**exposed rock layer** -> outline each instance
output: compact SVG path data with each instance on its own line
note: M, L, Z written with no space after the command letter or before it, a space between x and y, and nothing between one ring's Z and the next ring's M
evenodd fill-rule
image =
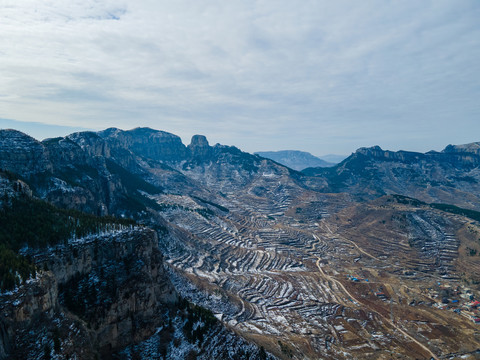
M87 339L92 344L92 348L105 356L128 345L145 339L154 333L163 320L162 313L166 306L177 301L177 295L164 272L162 259L158 247L157 236L153 230L140 228L118 233L92 237L83 241L60 246L34 256L37 265L51 269L46 272L42 271L37 280L32 281L12 294L2 295L4 317L1 324L0 358L6 359L8 352L11 358L26 358L36 351L31 346L37 343L48 342L48 337L53 335L52 326L55 318L66 319L78 330L75 334L63 332L55 336L60 336L62 343L74 342L72 346L65 345L65 352L76 355L78 359L89 358L91 352L82 355L83 347L75 345L75 339L80 338ZM36 329L38 317L45 317L41 327ZM55 326L60 329L62 325L57 323Z

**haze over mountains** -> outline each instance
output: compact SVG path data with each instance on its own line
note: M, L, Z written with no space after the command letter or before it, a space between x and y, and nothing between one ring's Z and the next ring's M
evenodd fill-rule
M47 354L62 359L74 356L83 360L93 356L150 359L154 353L157 358L286 359L388 359L393 353L400 358L439 358L453 356L474 359L480 348L479 312L472 300L480 297L480 143L447 146L441 153L390 152L377 147L359 149L341 163L328 167L311 167L300 172L260 155L249 154L229 145L210 145L205 137L197 134L186 147L176 135L147 128L128 130L112 128L97 132L84 132L40 142L16 130L0 130L0 206L6 215L20 206L42 210L43 222L62 211L78 210L101 217L102 229L87 236L74 235L46 247L14 243L10 234L1 234L3 254L35 264L37 273L29 280L16 279L17 264L1 271L14 277L14 290L1 289L0 302L9 316L1 319L0 358L43 358ZM135 225L115 225L118 219L135 219ZM56 206L38 205L40 199ZM81 215L68 213L73 220Z
M300 151L296 150L284 150L280 151L256 152L254 153L263 157L271 159L281 164L289 167L293 169L299 171L311 167L329 167L334 165L334 163L329 162L315 156L307 152Z

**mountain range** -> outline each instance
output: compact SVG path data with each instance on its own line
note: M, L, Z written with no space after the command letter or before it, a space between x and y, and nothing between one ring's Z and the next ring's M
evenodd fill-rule
M480 329L475 322L480 315L472 301L480 296L480 169L480 143L447 146L441 153L390 152L377 147L361 148L337 165L296 170L264 155L250 154L232 146L210 145L203 135L195 135L187 146L176 135L144 127L127 131L112 128L97 132L82 132L40 142L16 130L0 130L0 207L9 222L19 223L0 233L2 254L12 260L10 267L0 269L10 283L3 282L0 303L8 316L0 320L0 358L106 358L140 358L305 359L389 358L393 354L401 358L476 357L480 348ZM6 216L27 211L34 224L64 236L44 238L48 246L39 245L48 231L26 228L24 216ZM65 231L54 218L64 218L78 226ZM87 235L79 233L82 220L90 230Z
M295 170L300 171L306 168L315 167L329 167L334 165L334 163L328 162L311 154L307 152L300 151L294 150L284 150L280 151L255 152L255 154L275 161L281 164L291 168Z

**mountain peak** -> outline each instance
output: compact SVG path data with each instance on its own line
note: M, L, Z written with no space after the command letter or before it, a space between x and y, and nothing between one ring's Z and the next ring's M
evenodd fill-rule
M138 127L133 129L125 131L125 132L129 133L142 134L149 134L166 133L160 130L153 129L149 127Z
M206 137L203 135L194 135L191 140L191 142L189 146L188 144L188 149L190 150L193 157L207 157L211 152L211 148Z
M179 136L166 132L146 127L138 127L127 131L111 128L99 133L107 142L112 144L116 147L120 147L129 150L135 154L144 157L162 161L180 161L186 157L187 150L185 146L182 142Z
M472 142L474 143L470 143L461 145L450 145L446 146L444 150L441 152L446 153L471 153L475 154L480 155L480 142Z
M30 136L20 131L13 129L0 129L0 141L2 141L2 143L6 141L10 142L13 141L20 141L25 142L23 141L34 142L38 142L39 141Z
M44 171L50 169L51 167L47 160L47 151L41 142L26 134L17 130L9 129L0 130L0 168L9 170L10 171L23 174L29 174L36 171Z
M379 146L377 145L370 147L362 147L358 149L357 149L355 153L366 155L372 155L377 156L386 152Z
M120 133L124 131L118 128L112 127L110 128L108 128L102 131L97 132L98 135L103 138L119 136L117 135Z
M207 138L203 135L193 135L191 141L190 146L209 146L209 144Z

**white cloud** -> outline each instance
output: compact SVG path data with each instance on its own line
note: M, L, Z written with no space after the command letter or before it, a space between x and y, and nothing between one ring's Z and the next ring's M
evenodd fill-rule
M478 21L480 9L477 1L408 1L396 2L374 1L227 1L102 1L18 0L3 2L0 6L0 117L89 128L150 126L177 133L186 140L194 133L204 133L214 142L231 143L251 151L284 147L307 150L313 153L348 152L356 147L377 143L388 148L411 146L421 151L447 143L479 140L470 137L479 132L480 28Z

